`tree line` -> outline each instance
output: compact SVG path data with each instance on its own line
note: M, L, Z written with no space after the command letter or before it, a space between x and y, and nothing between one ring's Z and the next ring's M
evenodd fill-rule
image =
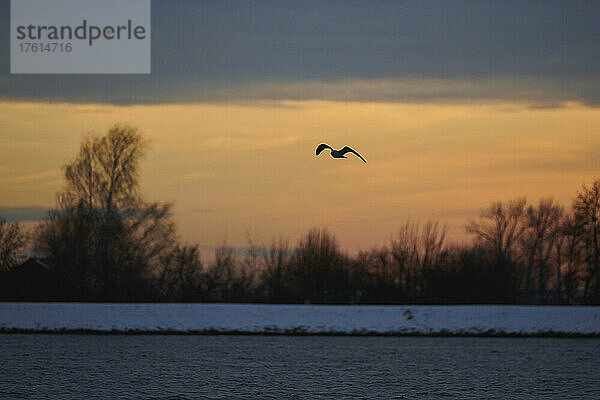
M530 205L525 198L493 203L476 219L464 226L474 241L466 246L447 243L445 226L433 221L423 223L405 222L386 244L351 256L341 249L334 235L326 230L312 229L295 243L279 239L266 248L250 243L245 254L240 256L227 246L218 247L212 263L203 263L198 245L180 244L170 215L171 205L145 202L139 191L139 164L145 149L145 142L138 129L116 124L105 136L89 138L83 142L76 157L64 166L65 188L57 194L57 206L34 231L26 235L18 223L9 223L0 218L0 288L8 285L20 251L28 243L49 267L56 278L56 295L51 300L79 301L197 301L336 304L600 304L600 179L582 187L569 209L549 198ZM12 300L5 290L0 299Z

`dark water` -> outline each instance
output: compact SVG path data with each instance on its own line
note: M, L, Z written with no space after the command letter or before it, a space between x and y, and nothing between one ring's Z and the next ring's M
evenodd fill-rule
M34 335L0 334L0 398L55 399L156 399L317 398L480 399L487 398L558 399L575 398L600 399L600 339L505 338L316 337L212 336Z

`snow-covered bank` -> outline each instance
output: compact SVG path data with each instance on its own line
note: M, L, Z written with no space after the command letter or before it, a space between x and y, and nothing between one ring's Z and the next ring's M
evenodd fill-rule
M297 305L219 304L108 304L62 303L0 303L0 331L39 331L43 332L60 331L112 332L251 333L327 334L468 335L573 335L600 336L600 307L548 306L331 306Z

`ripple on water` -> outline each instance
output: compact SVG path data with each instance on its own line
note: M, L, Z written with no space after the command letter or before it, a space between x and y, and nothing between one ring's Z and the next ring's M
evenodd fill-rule
M0 399L79 399L83 398L205 399L351 398L442 399L512 398L530 399L600 398L600 339L503 338L345 337L195 336L63 335L30 335L4 334L0 343L0 358L3 362L0 384Z

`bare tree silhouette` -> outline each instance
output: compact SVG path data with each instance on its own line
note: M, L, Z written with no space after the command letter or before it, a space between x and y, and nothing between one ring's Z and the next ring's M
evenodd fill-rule
M261 279L264 285L265 295L271 302L284 302L290 300L290 294L285 290L289 272L289 268L291 256L288 240L279 239L278 241L272 241L271 247L263 253L263 261L264 267Z
M554 252L556 273L555 296L556 303L565 303L570 304L575 303L581 277L581 267L583 263L583 239L581 233L581 228L578 224L573 214L565 214L561 222L559 233L554 244L555 246Z
M573 207L577 223L581 230L585 251L585 261L588 266L584 280L585 284L583 297L587 300L591 296L595 302L600 301L600 179L596 179L590 187L583 185L582 189L578 194L574 202Z
M418 298L420 294L424 289L423 275L422 272L427 269L440 263L444 246L446 231L446 227L440 227L438 222L427 221L422 228L418 223L408 221L401 228L391 241L391 254L395 263L397 280L399 285L404 292L408 301ZM383 259L381 254L379 259Z
M143 295L147 290L144 286L147 279L157 268L163 253L169 251L175 241L173 224L169 219L170 205L149 204L144 202L139 195L139 160L143 154L144 144L141 134L136 129L129 126L114 125L105 136L89 138L83 142L78 155L64 167L66 186L64 191L58 194L58 209L51 211L48 220L39 226L37 233L37 244L50 258L65 277L65 283L71 287L79 287L78 296L86 296L88 292L105 299L125 299ZM69 283L77 275L77 285Z
M546 302L547 286L550 275L550 269L556 242L559 238L562 218L564 211L563 207L555 203L553 199L542 199L537 206L528 206L525 213L525 230L521 238L521 243L526 260L525 283L524 291L529 296L532 292L532 284L533 274L537 273L537 294L541 303Z
M198 246L176 245L169 251L165 253L161 259L160 271L157 277L157 283L159 290L160 296L170 300L195 301L193 300L203 299L200 289L203 276L203 265L200 258L200 252Z
M474 234L476 242L494 251L495 255L495 284L493 289L499 301L514 301L517 292L518 280L517 274L520 255L518 249L518 245L527 227L525 215L526 198L512 200L505 204L498 202L493 203L488 209L482 211L479 222L471 221L466 227L467 232Z
M27 237L17 222L10 223L0 216L0 275L1 275L7 272L16 265L18 258L18 254L22 249L25 244Z
M344 286L347 280L343 268L343 256L334 235L330 234L326 229L312 229L299 241L293 265L292 275L295 282L298 295L306 302L314 303L335 302L335 298L339 295L338 291Z

